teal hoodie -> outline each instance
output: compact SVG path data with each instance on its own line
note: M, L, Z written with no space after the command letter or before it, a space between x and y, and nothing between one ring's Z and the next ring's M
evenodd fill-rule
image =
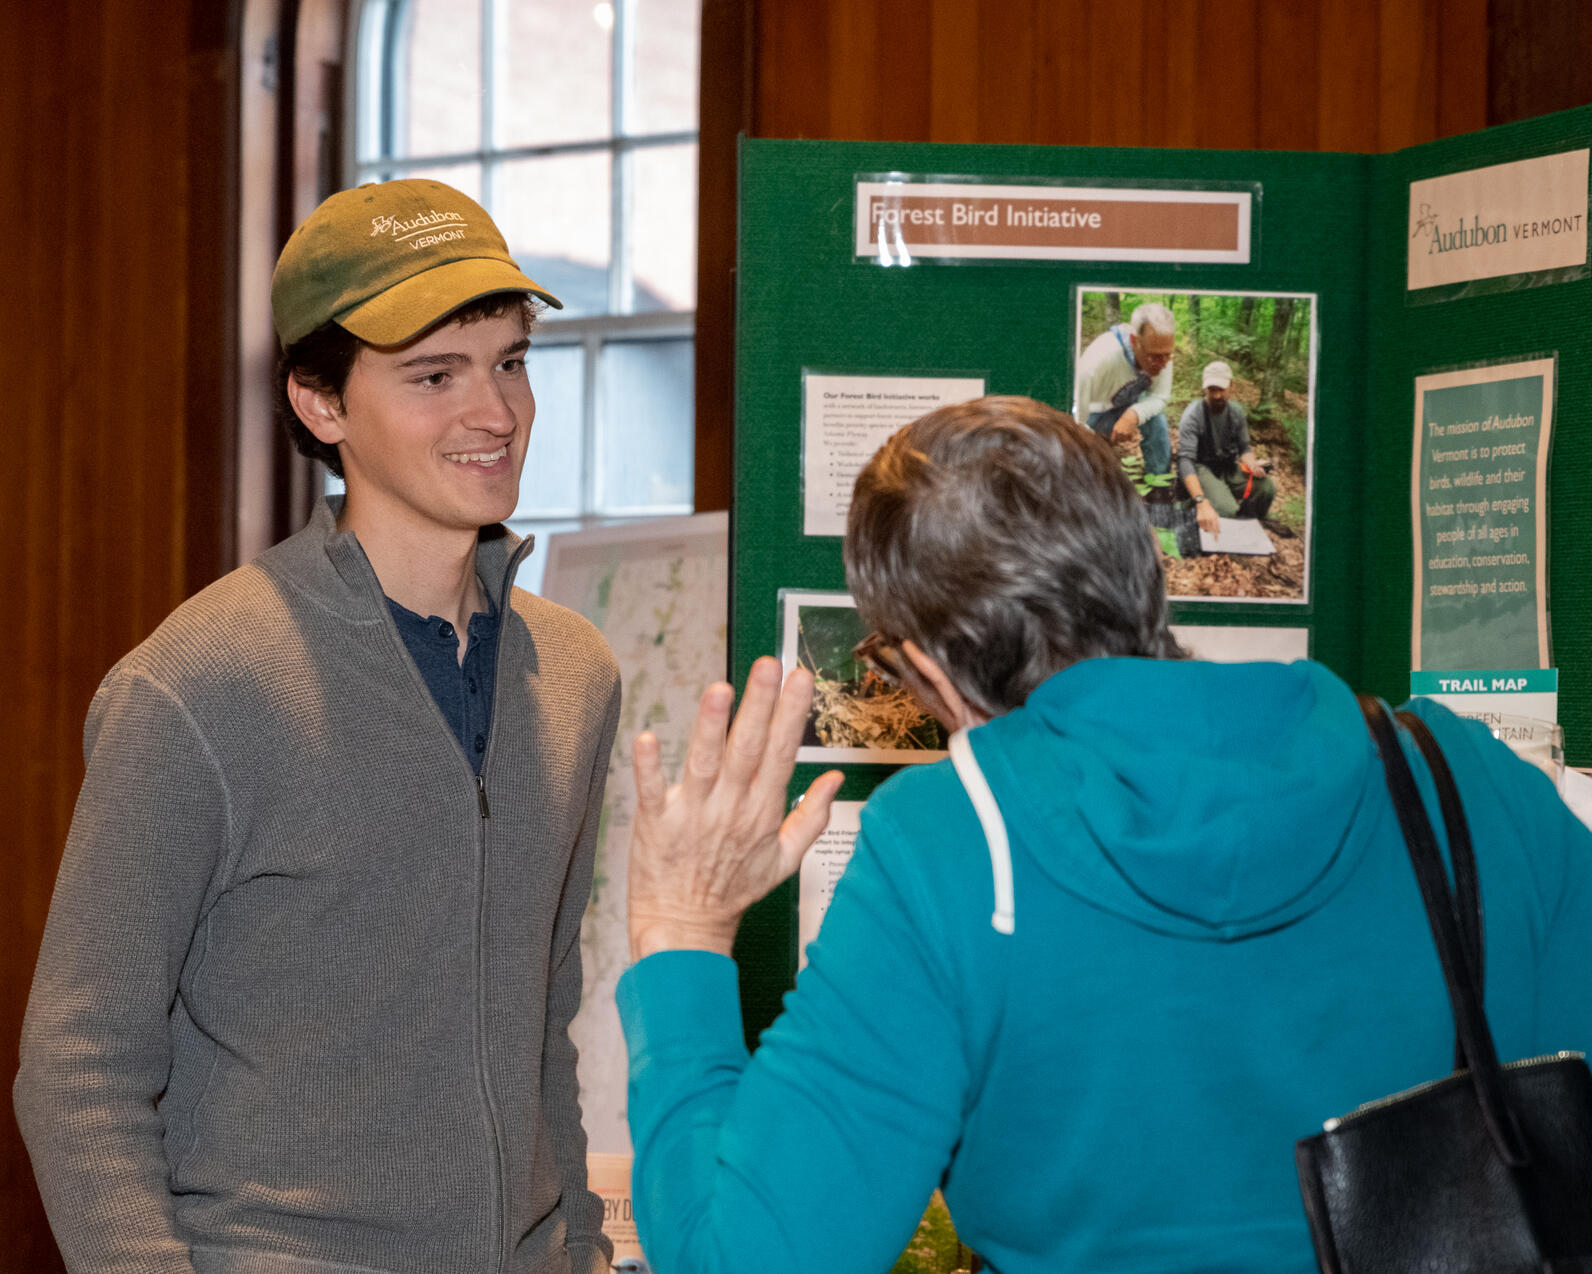
M931 1188L941 1184L962 1239L998 1271L1309 1271L1315 1267L1293 1168L1293 1142L1355 1105L1448 1072L1453 1033L1441 975L1379 765L1351 691L1322 666L1092 660L1056 674L1015 711L966 735L1010 843L1009 919L1002 856L951 762L911 768L890 779L866 806L857 848L796 988L750 1064L740 1043L733 964L702 952L654 955L628 972L618 994L630 1048L635 1207L654 1271L886 1271L910 1235ZM1548 781L1477 727L1422 703L1464 792L1476 844L1486 916L1488 1013L1503 1057L1592 1046L1592 837L1567 813Z

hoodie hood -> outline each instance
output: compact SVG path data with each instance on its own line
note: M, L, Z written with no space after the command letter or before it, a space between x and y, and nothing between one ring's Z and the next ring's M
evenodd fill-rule
M1289 925L1323 905L1353 872L1372 829L1359 815L1383 775L1353 692L1327 669L1310 662L1230 664L1097 658L1067 668L1036 689L1024 707L971 732L968 739L1007 825L1014 857L1031 861L1063 889L1144 927L1189 938L1232 940Z

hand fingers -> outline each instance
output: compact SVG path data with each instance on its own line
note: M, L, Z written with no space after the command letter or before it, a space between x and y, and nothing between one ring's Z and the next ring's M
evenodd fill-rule
M638 814L651 816L661 814L665 804L667 785L661 768L660 747L656 736L647 730L635 738L633 745L633 769L636 785Z
M754 801L774 801L776 806L783 801L810 712L813 690L813 675L805 668L796 668L785 681L774 713L772 725L755 780L752 796Z
M740 705L730 729L726 762L724 768L724 787L738 796L748 787L759 770L769 737L770 724L780 696L781 666L773 657L763 657L755 661L749 673Z
M842 784L844 776L840 771L828 771L813 782L796 806L782 823L779 836L781 879L795 872L806 852L827 827L833 802Z
M722 681L709 687L702 695L687 752L681 786L692 799L703 800L716 780L723 762L725 747L725 733L734 696L733 687Z

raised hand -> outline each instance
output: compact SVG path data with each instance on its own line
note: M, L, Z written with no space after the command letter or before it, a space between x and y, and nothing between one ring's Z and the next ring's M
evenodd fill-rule
M744 910L795 871L806 851L824 830L843 775L833 770L818 777L794 810L785 815L786 792L811 703L812 676L799 668L782 681L779 661L763 657L752 666L739 710L731 725L732 685L717 682L702 695L680 782L669 787L662 772L657 738L647 731L638 736L632 749L638 805L629 863L629 931L632 960L668 949L702 949L728 955Z

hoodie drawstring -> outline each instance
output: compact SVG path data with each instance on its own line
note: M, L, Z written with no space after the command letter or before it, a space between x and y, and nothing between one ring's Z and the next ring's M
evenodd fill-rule
M988 844L993 876L994 908L990 923L997 932L1010 935L1015 927L1012 864L1006 827L997 802L976 759L965 728L951 734L948 744L950 759L979 819Z

